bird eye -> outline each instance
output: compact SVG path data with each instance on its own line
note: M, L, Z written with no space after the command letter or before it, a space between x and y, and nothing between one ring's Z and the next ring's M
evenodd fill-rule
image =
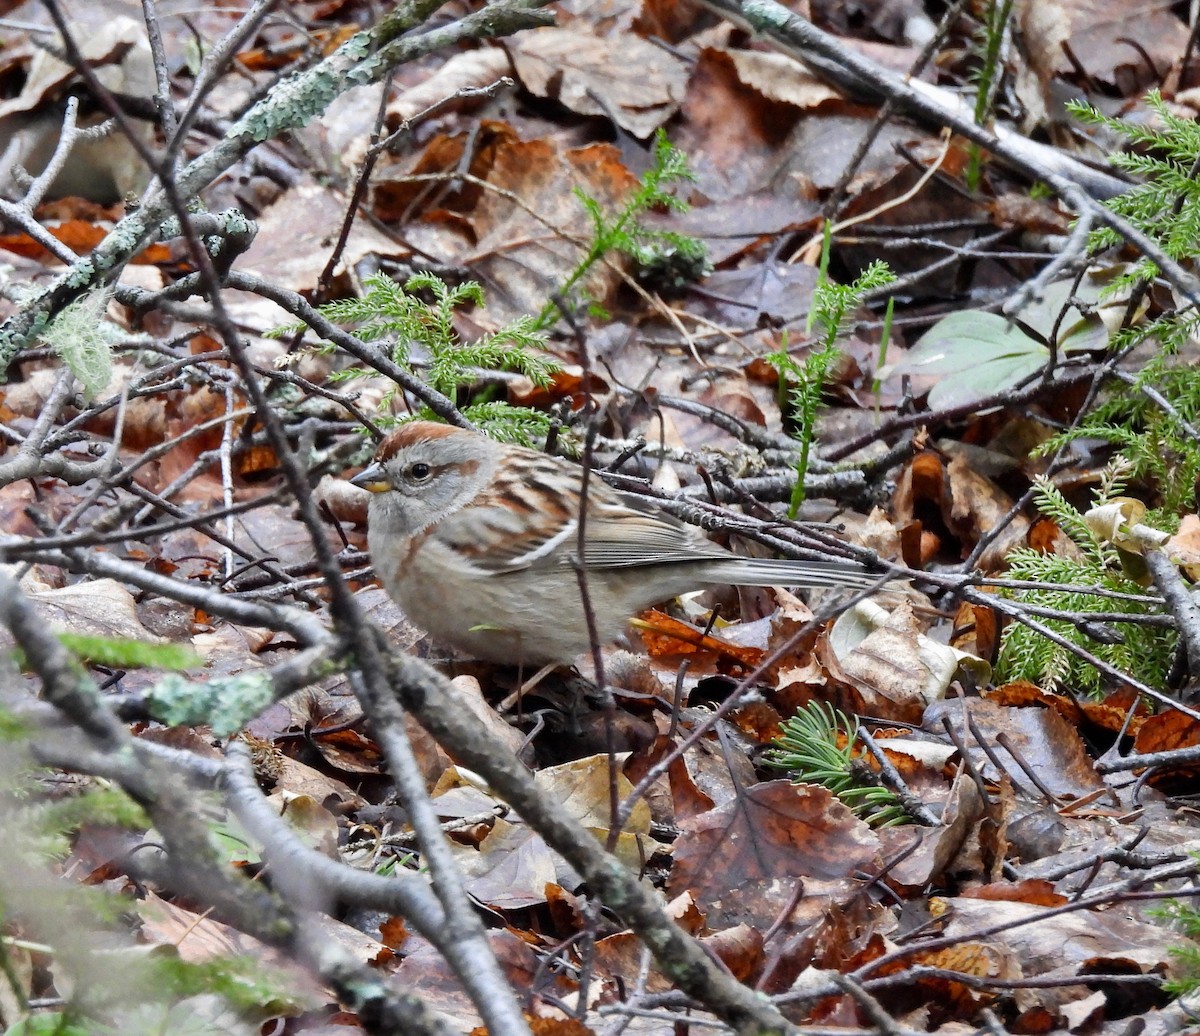
M409 469L409 475L414 481L422 482L428 479L432 473L432 468L428 463L418 462L411 465Z

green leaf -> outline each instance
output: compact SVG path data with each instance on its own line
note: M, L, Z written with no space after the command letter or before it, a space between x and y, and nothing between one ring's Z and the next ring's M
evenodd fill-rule
M93 1036L88 1025L64 1012L37 1013L20 1020L5 1030L4 1036Z
M210 821L209 827L210 837L230 863L238 865L262 863L262 857L256 842L234 814L227 811Z
M1045 288L1041 299L1024 307L1018 315L1021 322L1048 341L1058 321L1057 341L1060 350L1066 353L1105 350L1110 344L1112 334L1121 326L1131 293L1130 286L1122 283L1131 272L1130 264L1118 264L1108 268L1091 270L1075 285L1074 278L1055 281ZM1081 301L1093 311L1085 313L1074 305L1066 306L1071 297ZM1065 306L1067 311L1059 323L1059 316Z
M1018 385L1039 372L1050 358L1045 343L1055 332L1060 353L1105 350L1124 318L1130 290L1126 282L1130 272L1129 264L1118 264L1108 268L1091 271L1076 284L1073 278L1048 284L1041 299L1024 307L1019 314L1020 327L999 314L973 310L953 312L934 324L902 360L887 370L886 375L942 375L942 380L929 392L929 407L937 409L964 405ZM1087 311L1067 303L1070 299L1077 299Z
M1011 387L1040 371L1048 360L1048 349L997 314L975 311L958 311L942 319L925 334L903 360L891 367L888 377L906 374L917 376L941 375L941 380L930 390L928 406L933 410L964 405Z

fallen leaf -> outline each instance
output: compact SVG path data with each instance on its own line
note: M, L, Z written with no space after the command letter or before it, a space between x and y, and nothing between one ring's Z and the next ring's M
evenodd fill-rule
M566 107L583 115L610 117L625 130L644 140L676 113L687 81L687 66L667 51L631 33L619 32L600 37L588 24L578 21L563 27L545 27L515 33L507 42L514 69L524 85L533 95L554 98ZM637 68L636 76L623 74L623 70Z
M792 896L797 882L813 879L835 882L859 868L869 868L878 862L879 843L875 835L826 789L773 780L743 789L736 799L709 812L681 822L667 891L674 896L690 890L715 926L748 922L764 928L769 927Z

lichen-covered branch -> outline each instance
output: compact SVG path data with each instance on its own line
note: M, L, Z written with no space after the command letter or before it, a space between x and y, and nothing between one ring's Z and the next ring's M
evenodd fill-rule
M378 81L390 68L468 39L488 38L547 23L553 17L538 10L550 0L499 0L455 22L413 35L402 35L424 22L445 0L411 0L386 15L372 28L359 32L316 67L283 78L233 126L225 138L184 167L176 180L174 194L185 202L196 197L214 179L264 140L303 126L326 109L330 102L346 89ZM173 213L170 193L153 185L139 207L120 221L89 255L69 266L57 279L0 325L0 376L14 357L44 331L53 315L88 289L113 281L128 261L159 234L163 222Z

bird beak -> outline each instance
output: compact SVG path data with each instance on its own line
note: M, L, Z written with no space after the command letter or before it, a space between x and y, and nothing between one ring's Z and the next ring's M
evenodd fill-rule
M361 472L350 480L351 484L367 490L373 493L385 492L393 488L381 464L377 463L372 463Z

